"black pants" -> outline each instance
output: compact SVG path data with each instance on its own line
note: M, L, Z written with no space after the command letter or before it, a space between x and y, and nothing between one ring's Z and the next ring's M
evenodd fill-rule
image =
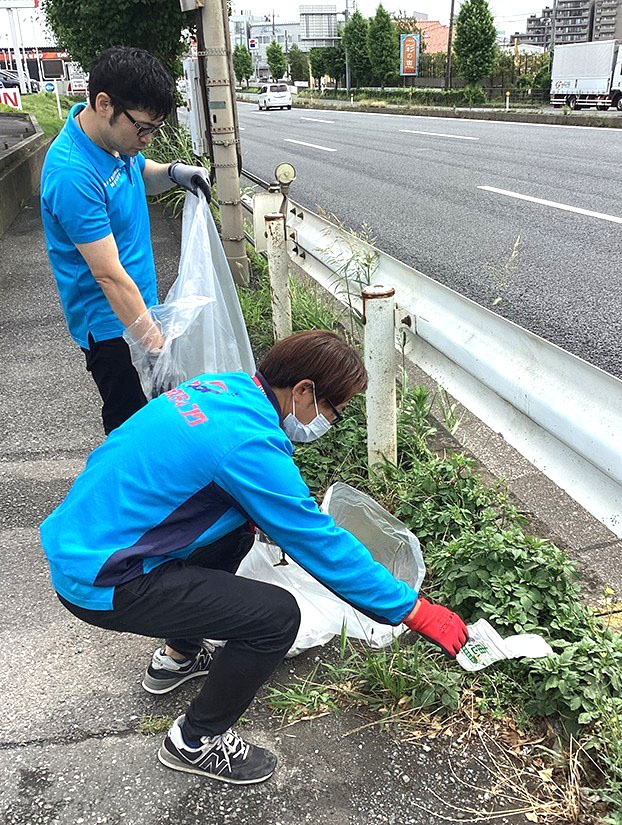
M147 403L141 386L139 377L131 361L129 347L122 337L114 338L95 342L91 334L88 335L89 349L82 349L86 357L86 369L91 373L100 393L103 402L102 411L103 428L106 436Z
M283 588L233 575L250 548L254 537L245 525L212 544L197 550L186 560L173 560L115 589L113 611L88 610L75 606L59 596L60 600L74 615L88 623L103 628L149 636L162 636L174 650L192 656L198 651L203 638L227 640L226 645L217 653L201 690L186 712L184 732L192 739L219 734L231 727L249 706L258 690L282 660L294 641L300 624L300 612L295 598Z

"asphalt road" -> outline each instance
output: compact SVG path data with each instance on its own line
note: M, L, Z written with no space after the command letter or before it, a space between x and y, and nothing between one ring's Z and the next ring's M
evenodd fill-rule
M286 159L294 164L299 175L291 190L293 199L312 209L322 208L357 230L367 223L377 246L441 282L613 374L622 377L622 360L619 349L622 326L622 280L616 254L622 238L622 168L619 163L622 140L621 130L551 126L300 109L260 112L255 105L239 103L244 169L271 181L276 164ZM516 194L547 201L543 203L517 198ZM480 188L491 187L512 195Z

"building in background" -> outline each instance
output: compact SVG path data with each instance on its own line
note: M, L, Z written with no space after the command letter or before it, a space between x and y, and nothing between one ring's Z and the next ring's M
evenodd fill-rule
M276 17L267 15L260 18L254 17L248 11L230 17L230 29L232 45L244 42L247 46L252 39L256 47L251 50L254 67L254 79L259 80L266 80L271 78L266 52L268 45L273 41L279 42L285 54L294 44L307 53L311 48L337 45L340 38L338 27L338 13L334 5L299 6L299 21L282 22Z
M526 33L517 33L513 36L521 43L530 43L541 46L548 50L554 45L588 41L592 39L593 21L593 0L559 0L556 7L545 7L539 15L532 15L527 19Z
M248 43L250 36L250 25L254 23L261 22L265 20L264 16L253 15L250 10L242 10L237 14L233 14L229 16L229 29L232 48L238 45L244 45L248 47Z
M264 20L260 22L250 22L249 27L249 37L255 41L257 45L256 49L251 49L251 54L253 58L254 76L257 80L268 80L271 76L267 61L267 47L273 41L278 42L286 55L293 44L303 48L300 42L300 22L286 22L282 23L275 19L268 21Z
M300 43L303 50L308 52L311 48L335 46L340 38L337 25L337 13L336 6L322 5L303 5L299 7L300 23Z
M596 0L594 10L593 40L622 39L622 0Z

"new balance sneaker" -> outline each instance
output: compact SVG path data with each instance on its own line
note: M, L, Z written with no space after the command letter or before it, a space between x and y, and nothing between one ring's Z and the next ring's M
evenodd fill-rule
M220 735L212 737L202 737L195 747L186 743L182 731L184 716L180 716L172 725L158 753L158 758L161 763L174 770L195 774L234 784L253 784L267 780L274 772L278 758L268 750L246 742L231 729Z
M153 655L152 661L146 671L142 684L144 689L153 694L163 694L171 691L190 679L208 674L213 657L214 647L205 642L194 658L181 663L176 661L165 653L164 649L157 649Z

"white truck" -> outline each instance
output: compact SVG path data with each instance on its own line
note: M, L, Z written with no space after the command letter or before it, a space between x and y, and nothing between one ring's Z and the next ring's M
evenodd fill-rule
M606 110L613 106L622 112L622 51L619 40L606 40L555 46L552 70L551 105L559 107L565 105L574 110L589 107L595 107L600 110Z

